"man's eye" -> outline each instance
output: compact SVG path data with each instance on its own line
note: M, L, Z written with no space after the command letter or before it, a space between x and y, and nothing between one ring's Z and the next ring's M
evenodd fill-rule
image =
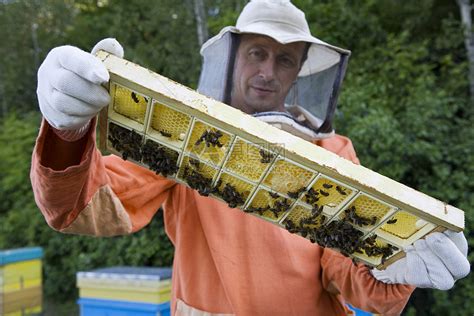
M264 58L264 52L260 50L253 50L249 51L249 56L254 59L260 59Z
M292 59L288 57L281 57L279 60L281 64L285 67L291 68L296 66L296 62Z

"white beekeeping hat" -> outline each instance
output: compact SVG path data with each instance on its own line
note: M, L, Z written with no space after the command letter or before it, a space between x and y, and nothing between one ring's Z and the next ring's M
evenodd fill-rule
M239 17L235 26L228 26L224 28L215 36L202 45L201 52L204 60L198 88L199 92L229 104L235 55L239 41L237 35L245 33L262 35L270 37L283 44L303 41L310 44L308 51L307 58L302 66L295 83L288 93L285 104L287 112L264 112L253 114L262 120L275 125L305 139L311 140L327 137L334 133L332 121L336 107L338 95L345 72L350 51L326 43L311 35L304 13L288 0L253 0L246 5Z

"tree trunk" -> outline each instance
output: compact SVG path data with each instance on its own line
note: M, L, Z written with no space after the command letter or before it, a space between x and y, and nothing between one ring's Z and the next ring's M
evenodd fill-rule
M457 0L458 5L460 9L462 23L464 27L464 32L465 44L469 66L469 79L470 93L471 101L474 101L474 36L472 28L471 7L471 0Z
M201 46L208 38L208 31L206 19L206 13L204 4L203 0L194 0L194 16L195 14L197 32L199 45Z

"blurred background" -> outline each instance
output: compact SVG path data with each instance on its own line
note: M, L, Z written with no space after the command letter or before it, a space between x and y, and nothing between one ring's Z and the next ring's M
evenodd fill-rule
M49 228L35 205L29 179L30 158L41 119L36 98L36 75L39 65L52 48L61 45L75 45L88 52L101 38L114 37L125 47L125 58L191 87L196 88L201 64L199 49L201 43L227 25L233 25L246 0L88 0L76 1L32 0L28 1L0 0L0 249L36 246L43 247L43 280L44 314L49 315L74 315L77 311L76 272L113 265L147 266L171 266L173 257L173 248L164 232L162 218L158 215L147 228L131 236L102 238L62 235ZM466 212L466 232L471 248L474 240L472 235L474 208L474 118L473 96L470 91L468 49L472 49L471 30L465 27L460 11L464 4L470 6L470 1L440 0L399 1L395 0L293 0L305 12L313 35L337 46L349 49L352 53L336 116L336 131L351 138L363 165L407 185L460 208ZM454 290L446 291L416 289L405 310L404 315L474 315L474 279L471 275L456 283Z

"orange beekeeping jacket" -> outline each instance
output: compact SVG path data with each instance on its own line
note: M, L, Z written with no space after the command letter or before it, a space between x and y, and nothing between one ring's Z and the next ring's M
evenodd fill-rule
M229 314L242 315L345 315L349 312L345 306L346 302L364 310L389 315L400 314L414 288L407 285L388 285L375 280L365 265L354 265L351 260L334 251L320 247L302 238L265 221L236 209L231 209L224 203L212 198L200 196L196 191L113 155L103 156L96 148L94 128L87 135L87 144L78 164L70 165L68 161L61 162L70 166L61 170L50 168L50 161L69 156L58 147L54 150L44 150L45 142L49 142L48 148L54 148L59 141L51 131L51 127L44 121L32 156L31 180L36 202L49 225L60 232L101 236L109 236L133 233L147 225L159 208L163 205L165 229L175 248L172 284L172 315L198 315ZM348 138L337 135L316 144L358 163L352 144Z

